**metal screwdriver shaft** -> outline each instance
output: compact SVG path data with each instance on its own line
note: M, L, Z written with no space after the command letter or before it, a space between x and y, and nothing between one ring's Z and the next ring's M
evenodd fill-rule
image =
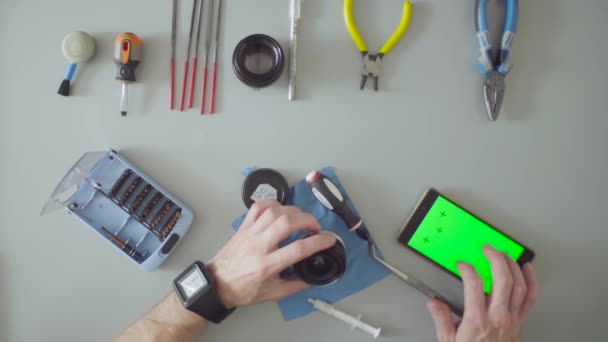
M127 115L128 107L128 84L126 83L122 83L120 109L122 117Z

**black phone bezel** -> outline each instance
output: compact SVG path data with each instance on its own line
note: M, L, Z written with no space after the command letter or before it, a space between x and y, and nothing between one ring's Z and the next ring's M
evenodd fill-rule
M416 207L408 219L407 219L397 237L398 242L417 254L461 281L461 277L451 271L408 245L408 243L415 232L437 198L440 195L461 209L478 219L506 237L524 247L524 250L516 262L520 265L520 267L534 259L535 253L525 245L487 222L468 210L464 208L448 197L440 193L433 188L429 188L424 194Z

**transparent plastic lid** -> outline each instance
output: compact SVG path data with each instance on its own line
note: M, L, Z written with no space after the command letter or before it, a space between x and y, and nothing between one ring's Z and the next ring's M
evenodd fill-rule
M85 182L91 171L104 156L108 152L102 151L86 152L71 168L56 187L42 210L41 215L43 215L61 208L66 208L69 201L77 192L80 186Z

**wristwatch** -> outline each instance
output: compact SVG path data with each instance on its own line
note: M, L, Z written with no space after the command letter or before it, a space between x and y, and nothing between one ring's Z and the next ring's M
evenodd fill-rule
M173 286L176 293L185 308L216 324L220 323L233 312L236 308L226 308L219 295L213 279L203 263L199 261L195 261L173 281Z

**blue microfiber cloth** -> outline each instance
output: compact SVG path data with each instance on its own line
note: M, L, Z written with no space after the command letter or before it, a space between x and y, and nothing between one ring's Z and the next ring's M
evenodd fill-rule
M314 196L306 181L302 180L291 188L288 204L298 207L303 211L311 213L319 222L323 230L331 231L339 236L345 244L347 259L346 271L340 280L331 285L323 287L313 287L284 299L278 302L279 308L285 320L292 320L306 315L315 311L314 307L308 302L307 298L320 299L329 303L333 303L360 291L385 278L390 272L369 256L367 242L358 237L356 233L349 231L341 219L322 205ZM344 195L349 206L358 214L333 169L328 167L319 171L332 180ZM294 234L282 242L281 247L300 237L302 233ZM243 221L245 214L234 221L232 225L235 232ZM383 259L382 253L376 250L379 257Z

